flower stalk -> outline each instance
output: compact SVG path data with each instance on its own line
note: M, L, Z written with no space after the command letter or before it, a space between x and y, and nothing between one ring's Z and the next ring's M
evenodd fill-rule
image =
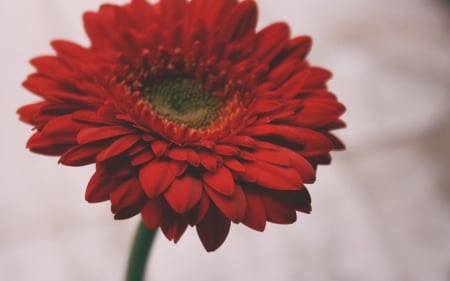
M143 281L144 279L148 258L152 247L157 230L153 230L147 229L142 221L140 221L133 243L130 254L128 264L126 275L126 281Z

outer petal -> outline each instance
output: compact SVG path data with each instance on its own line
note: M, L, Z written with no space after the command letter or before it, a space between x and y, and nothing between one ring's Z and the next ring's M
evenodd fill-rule
M234 188L234 192L231 197L221 194L217 192L213 189L207 185L205 187L206 192L217 207L226 217L232 221L237 223L243 220L246 210L246 203L245 196L243 192L241 187L238 185Z
M267 218L266 215L266 211L265 206L260 193L257 189L253 188L245 188L245 196L247 201L246 206L246 211L245 216L242 222L249 227L258 231L263 231L265 228Z
M270 189L283 190L299 190L302 185L302 180L296 170L292 168L288 167L282 167L261 161L256 162L244 163L245 168L246 172L241 173L242 177L246 179L250 179L255 178L257 183L262 186Z
M216 207L210 206L209 210L202 221L196 227L198 235L203 245L208 252L216 250L225 240L229 232L230 227L231 223Z

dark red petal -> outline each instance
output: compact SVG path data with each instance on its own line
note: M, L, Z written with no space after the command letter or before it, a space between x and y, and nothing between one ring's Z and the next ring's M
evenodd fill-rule
M154 159L141 168L139 172L139 178L144 191L149 198L155 198L165 191L175 178L175 174L171 171L170 167L169 162L164 160Z
M215 250L222 245L228 235L231 223L216 207L210 206L209 210L201 222L197 225L196 229L199 237L205 249L209 252Z
M260 194L257 190L249 188L245 189L246 205L246 211L244 219L243 218L242 223L249 227L258 231L264 231L266 224L266 214L265 207Z
M185 231L187 227L187 223L182 217L176 216L175 215L170 218L165 218L161 225L161 228L164 234L169 241L174 241L174 243L177 243Z
M132 217L140 213L145 204L147 199L143 196L139 201L132 205L122 208L118 209L117 212L114 212L114 219L119 220L127 219Z
M266 192L262 192L262 198L265 208L267 217L267 221L279 224L290 224L296 221L297 217L296 212L289 200L289 201L278 198L272 193Z
M220 193L225 195L230 196L234 193L235 186L232 174L231 173L228 168L224 167L219 167L221 168L217 168L215 172L205 172L203 175L203 181L210 186L215 190Z
M114 189L110 193L110 198L112 206L112 209L122 208L133 205L139 202L145 195L140 185L139 179L135 176L131 176L130 178L123 180L115 180L115 185Z
M59 162L65 165L72 166L81 166L90 164L96 162L96 158L99 152L104 148L105 144L96 143L94 144L78 145L73 147L65 152L60 158Z
M203 185L200 180L189 175L187 175L181 178L176 178L172 183L168 189L164 194L164 196L168 203L176 213L183 214L195 206L200 200L202 196Z
M121 137L116 140L100 153L97 155L96 160L101 162L112 158L117 156L123 153L128 150L142 138L138 135L127 135L122 137Z
M91 178L87 186L85 193L85 199L90 203L95 203L105 201L109 199L112 184L112 180L109 178L100 177L99 173L94 173L94 174Z
M62 154L66 152L69 148L73 146L75 144L66 144L56 143L51 139L43 137L41 132L37 132L32 135L28 141L26 146L32 151L38 153L51 156L57 156Z
M284 147L280 146L279 150L283 151L290 159L292 164L292 167L297 170L297 171L300 175L304 183L311 183L315 182L316 172L313 166L304 157L293 151Z
M161 200L155 199L149 199L148 201L143 208L141 212L143 222L148 229L155 229L159 227L163 222L167 211L166 208L167 208Z
M205 189L211 199L217 207L226 217L232 221L237 223L243 220L246 212L246 202L244 193L239 185L235 185L234 192L231 196L225 196L207 185L206 184Z

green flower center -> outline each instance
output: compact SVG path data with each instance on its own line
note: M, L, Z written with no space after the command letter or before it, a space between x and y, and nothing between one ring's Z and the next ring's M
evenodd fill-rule
M213 124L211 123L218 118L223 104L218 98L203 89L202 85L198 82L192 79L178 79L174 80L166 80L145 90L144 99L150 103L152 108L158 115L171 122L181 125L185 125L190 128L197 129L205 128Z

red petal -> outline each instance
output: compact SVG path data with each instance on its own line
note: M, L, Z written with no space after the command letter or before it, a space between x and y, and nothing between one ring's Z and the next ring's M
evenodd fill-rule
M103 127L85 128L80 131L77 137L78 143L83 144L103 140L114 137L122 136L124 135L133 133L134 131L129 128L124 127L120 126L105 126Z
M200 156L194 150L190 149L186 149L187 153L187 159L188 163L194 166L194 167L198 167L200 164Z
M167 150L168 144L164 141L160 140L156 140L151 143L151 145L152 149L156 157L158 157L158 158L165 154L165 153Z
M284 82L278 90L283 96L283 97L287 99L291 99L297 96L302 90L305 86L305 84L309 77L311 73L312 72L308 69L299 72L294 75L288 80Z
M217 167L217 160L215 156L212 153L204 151L198 151L198 154L200 158L200 162L208 171L212 172L216 171Z
M160 159L155 159L148 163L140 169L139 174L139 178L144 191L149 198L154 198L158 197L161 193L165 191L175 178L175 174L171 171L170 166L168 161L158 160Z
M148 162L154 159L154 155L150 152L144 152L140 153L131 160L131 164L134 166L138 166Z
M238 146L250 148L256 147L255 146L256 143L254 139L248 136L239 136L235 135L237 136L233 136L228 139L227 140L228 143Z
M224 145L217 145L214 147L214 151L219 154L221 155L230 156L235 156L239 155L239 150L238 148L234 146Z
M317 67L310 67L309 70L311 71L309 76L304 86L304 88L309 88L307 89L314 88L325 88L326 81L330 79L332 77L332 73L329 71L325 69Z
M196 227L198 235L203 245L208 252L215 250L222 245L228 235L231 223L215 206L211 206L208 211L203 220Z
M233 158L224 158L224 165L234 171L240 172L244 172L245 171L245 167L237 160Z
M281 190L299 190L303 183L298 173L295 169L288 167L282 167L270 164L262 161L257 161L259 162L243 163L246 169L246 173L255 176L258 184L264 187L272 189Z
M77 143L76 140L77 133L83 128L87 125L76 122L72 119L70 115L65 115L58 117L54 118L45 125L42 130L42 134L43 136L53 140L54 142L64 144L72 144Z
M262 125L257 125L246 129L245 132L249 134L249 135L265 137L275 137L281 140L287 141L294 144L304 144L313 148L328 149L328 151L332 149L333 145L331 141L323 134L317 131L305 128L289 126L285 125L279 125L266 124Z
M311 183L315 182L316 172L313 166L304 157L293 151L289 149L280 146L279 149L285 153L290 158L292 165L293 168L297 170L297 171L300 175L304 183Z
M51 139L46 138L42 136L41 132L35 132L30 138L27 143L27 148L34 152L46 155L55 156L61 155L62 154L66 152L69 148L73 147L74 144L64 144L56 143Z
M97 155L96 160L101 162L110 159L119 155L123 153L129 149L141 139L142 138L138 135L128 135L121 137L116 140L100 153Z
M164 196L168 203L176 213L183 214L195 206L200 200L202 196L203 185L200 180L190 176L186 176L180 179L176 178L168 189L164 194Z
M235 185L234 192L231 196L225 196L222 194L217 192L212 188L207 185L206 184L205 189L211 199L217 207L226 217L232 221L237 223L243 220L246 212L246 202L244 193L239 185Z
M107 47L109 39L108 34L109 36L109 34L102 25L99 19L99 15L96 13L92 12L88 12L83 15L84 26L87 34L93 46L99 49L103 47Z
M242 222L249 227L258 231L264 231L266 224L266 213L265 208L260 192L250 188L245 188L246 206L246 211L245 216Z
M262 160L269 163L281 166L285 166L287 167L291 166L291 162L289 158L286 154L281 151L275 151L269 150L257 149L252 152L256 158L257 159Z
M218 192L225 195L230 196L234 193L234 180L232 175L228 168L224 167L219 167L216 171L211 173L207 172L203 174L203 181L206 183Z
M294 38L288 42L283 51L283 55L279 59L289 60L290 59L298 59L303 60L306 56L310 50L312 45L312 39L308 36L300 36L295 38Z
M258 46L254 55L263 63L268 63L281 51L288 41L290 33L289 26L285 23L280 22L269 25L256 34L255 45Z
M173 159L174 160L184 161L187 160L187 153L186 149L178 147L176 147L171 149L170 149L168 154L169 158Z
M257 16L257 9L256 4L252 1L245 1L240 3L229 13L227 17L222 24L222 26L224 29L221 38L226 42L243 39L242 38L250 32L254 32L256 24Z
M85 193L85 199L90 203L96 203L108 200L111 189L111 184L112 182L110 178L108 178L100 177L98 173L94 173L94 174L91 178L87 186Z

